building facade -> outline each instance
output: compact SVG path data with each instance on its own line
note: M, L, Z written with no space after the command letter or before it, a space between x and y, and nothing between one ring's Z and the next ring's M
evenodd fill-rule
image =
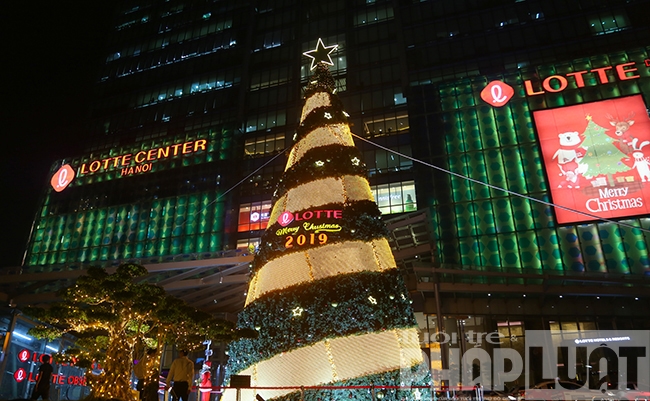
M646 105L650 100L650 25L647 0L609 1L474 0L310 1L289 0L231 1L133 1L117 6L114 31L108 41L106 62L98 80L85 152L56 162L52 168L52 184L45 189L22 271L40 275L78 269L90 264L110 266L127 259L153 265L208 260L239 249L244 253L255 248L268 219L271 199L300 119L302 92L309 76L309 60L301 54L315 47L318 37L328 44L338 44L331 69L369 172L374 196L387 220L426 210L430 250L398 259L407 271L425 345L437 361L441 347L427 340L439 331L498 331L508 338L523 337L526 329L583 330L594 328L648 328L647 293L650 268L648 202L650 121ZM203 306L214 312L235 312L244 304L241 296L225 310L217 303ZM165 283L183 272L171 269L151 280ZM208 270L214 279L222 269ZM36 291L52 291L46 284Z

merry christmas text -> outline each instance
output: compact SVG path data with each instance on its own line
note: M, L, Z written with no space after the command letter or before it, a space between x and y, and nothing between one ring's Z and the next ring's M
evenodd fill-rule
M628 186L623 188L603 188L599 189L599 197L588 199L585 204L586 207L589 212L596 213L617 210L622 210L643 207L644 203L642 197L630 198L622 198L628 195L629 190Z

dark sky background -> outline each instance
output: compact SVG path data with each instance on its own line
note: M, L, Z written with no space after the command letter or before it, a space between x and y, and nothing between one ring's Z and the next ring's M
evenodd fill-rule
M2 31L2 94L1 121L0 167L2 171L0 185L1 212L0 223L0 267L20 265L31 228L43 190L48 183L50 166L58 159L77 155L82 151L78 144L85 135L89 101L105 56L106 36L112 24L112 9L119 1L94 0L90 1L59 2L49 1L28 2L18 1L10 11L5 6L0 14L0 23Z

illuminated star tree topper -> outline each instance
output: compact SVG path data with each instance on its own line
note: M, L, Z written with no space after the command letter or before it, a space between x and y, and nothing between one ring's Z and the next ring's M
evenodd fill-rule
M303 54L308 57L312 59L311 63L310 70L314 70L319 63L323 63L328 65L333 66L334 64L331 58L330 54L336 50L339 44L337 44L330 46L325 46L321 38L318 38L316 49L305 52Z

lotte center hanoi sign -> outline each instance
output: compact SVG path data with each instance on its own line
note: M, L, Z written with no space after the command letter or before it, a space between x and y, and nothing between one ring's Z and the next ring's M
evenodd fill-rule
M153 161L177 157L181 157L207 150L207 139L199 139L170 145L156 147L148 150L140 150L136 152L126 153L120 155L103 158L98 158L82 163L76 171L68 164L63 165L51 178L51 185L56 192L61 192L74 180L75 176L79 177L103 172L117 170L122 177L153 171Z

